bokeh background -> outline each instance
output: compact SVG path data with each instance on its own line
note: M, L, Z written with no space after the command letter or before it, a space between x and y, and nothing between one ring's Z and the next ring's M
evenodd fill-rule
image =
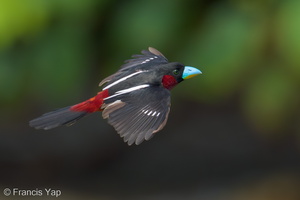
M35 189L53 188L63 191L59 199L145 199L266 200L300 200L300 1L296 0L142 0L0 0L0 191L0 199L8 198L1 193L4 188ZM124 61L149 46L157 48L171 61L177 61L201 69L202 75L184 82L172 91L172 108L167 126L152 139L137 146L128 147L98 113L84 119L70 127L63 127L48 131L35 130L28 126L28 121L46 112L83 101L99 92L98 84L102 79L116 71ZM9 196L13 199L24 199L19 196ZM49 198L43 194L43 199Z

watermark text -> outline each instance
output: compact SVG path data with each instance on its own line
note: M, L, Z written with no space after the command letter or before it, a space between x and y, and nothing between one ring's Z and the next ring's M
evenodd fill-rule
M6 188L3 190L3 194L6 196L28 196L48 196L57 197L61 196L62 193L61 190L57 189L47 188L39 189L41 188L29 189L11 188Z

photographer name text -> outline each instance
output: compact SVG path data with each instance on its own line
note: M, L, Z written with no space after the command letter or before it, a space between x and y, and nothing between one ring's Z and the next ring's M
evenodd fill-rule
M11 188L6 188L3 190L3 194L6 196L48 196L57 197L61 196L62 193L61 190L49 188L39 189L40 188L33 189L29 189Z

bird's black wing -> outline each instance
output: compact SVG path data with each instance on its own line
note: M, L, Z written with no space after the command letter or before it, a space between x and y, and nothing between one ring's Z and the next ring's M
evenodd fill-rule
M122 65L120 70L124 71L124 70L140 65L141 69L143 66L143 64L148 65L148 64L155 65L164 64L168 63L168 61L166 57L160 52L157 49L150 47L149 46L148 50L143 50L141 51L142 55L135 55L131 56L134 58L125 61L125 64Z
M131 59L125 61L125 62L116 73L104 79L100 82L99 86L103 85L103 84L111 81L113 82L123 77L131 74L132 73L139 71L151 69L151 67L160 65L168 63L168 61L166 57L160 52L154 48L150 47L146 50L141 51L142 55L133 55Z
M128 93L124 94L105 100L104 108L103 113L103 118L108 118L108 123L112 125L124 140L126 142L130 145L134 143L137 145L145 140L149 140L155 133L159 131L165 126L168 116L170 108L170 93L168 90L161 87L154 87L152 86Z

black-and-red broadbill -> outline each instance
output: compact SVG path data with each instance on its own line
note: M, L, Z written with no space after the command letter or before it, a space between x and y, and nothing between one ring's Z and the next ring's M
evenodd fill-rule
M168 62L167 58L156 49L149 47L148 50L143 50L141 55L132 55L133 58L125 62L116 73L106 78L100 82L99 86L105 85L102 90L95 96L81 103L71 106L59 109L45 114L29 122L30 126L40 129L48 130L63 125L71 125L83 117L91 113L102 111L103 118L108 120L108 123L113 126L120 136L130 145L134 144L138 145L145 140L149 140L152 136L163 128L167 121L170 108L170 90L185 79L201 74L201 71L193 67L185 66L178 62Z

